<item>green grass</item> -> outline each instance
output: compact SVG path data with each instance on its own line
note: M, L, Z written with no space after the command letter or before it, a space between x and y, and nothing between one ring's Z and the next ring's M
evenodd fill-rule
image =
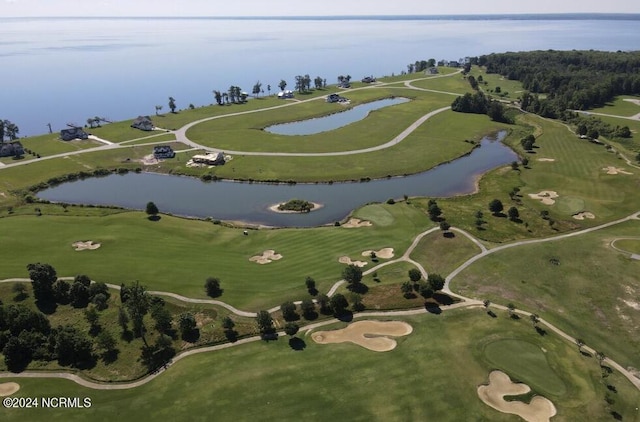
M528 323L511 321L507 318L489 318L478 310L462 310L439 315L424 315L405 319L415 329L411 335L398 338L398 348L386 353L375 353L352 344L320 345L305 337L306 348L299 352L292 351L284 338L274 342L260 342L187 358L148 384L131 391L100 391L86 389L66 380L32 379L14 379L22 386L16 396L55 396L90 397L93 405L88 409L0 409L0 417L7 421L28 419L107 420L117 417L122 421L155 419L178 420L295 420L303 416L305 420L405 421L410 420L468 420L470 414L478 420L511 421L513 416L501 414L480 401L476 392L477 386L485 382L493 366L485 362L483 348L486 339L508 338L527 342L547 350L547 359L567 388L565 393L551 398L558 409L557 420L576 420L587 414L593 421L609 418L609 410L604 400L606 387L600 380L600 371L595 359L583 359L574 347L553 336L539 337ZM617 388L615 408L627 421L636 418L637 392L615 373L607 381Z
M502 339L487 344L484 349L484 355L489 363L509 374L514 382L523 382L540 394L547 396L562 396L566 391L566 387L561 379L549 365L545 353L539 345L516 339Z
M524 90L522 86L522 83L516 80L510 80L498 74L489 74L482 68L474 66L469 74L474 76L477 80L480 75L484 81L479 83L480 88L486 93L496 98L501 98L513 100L518 99ZM500 87L501 93L495 93L496 87Z
M625 95L616 98L615 100L602 107L592 109L591 112L615 115L627 117L631 117L636 115L640 113L640 106L630 101L626 101L627 99L640 100L640 96L629 96Z
M636 254L640 254L640 239L621 239L615 241L615 246L620 249L632 253Z
M479 247L472 242L465 236L455 232L453 237L445 237L441 231L437 231L426 236L421 240L411 255L411 258L420 263L428 273L436 273L445 277L457 267L473 256L481 252Z
M610 241L620 237L640 235L640 227L635 220L600 231L556 241L521 246L497 252L478 261L457 276L452 282L451 289L461 294L502 304L513 303L518 308L537 313L575 338L581 338L590 346L605 353L623 366L640 367L640 359L637 351L640 347L640 315L635 308L640 284L637 275L639 262L609 247Z
M316 279L319 291L325 291L340 278L343 265L337 261L341 255L358 256L363 250L393 247L399 255L408 247L413 237L432 224L420 211L402 204L384 207L397 222L392 226L376 226L358 229L327 227L301 230L291 229L251 231L250 236L243 236L242 229L226 228L206 222L164 216L157 222L148 221L144 213L130 212L100 217L75 217L59 215L0 217L0 225L5 241L0 243L0 254L13 259L3 259L0 265L0 278L26 277L26 264L33 262L46 262L54 266L60 275L72 276L83 272L96 280L118 284L138 280L150 289L175 292L192 297L205 297L203 285L208 276L217 276L222 280L223 300L241 308L255 311L307 296L304 280L309 275ZM283 259L268 265L258 265L249 261L250 256L261 254L267 248L283 255ZM75 252L70 244L79 240L90 240L101 243L101 248L94 251Z

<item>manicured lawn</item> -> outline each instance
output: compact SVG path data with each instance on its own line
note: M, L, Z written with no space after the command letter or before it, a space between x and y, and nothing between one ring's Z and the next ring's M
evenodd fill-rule
M252 231L250 236L243 236L242 229L231 229L205 222L164 216L157 222L148 221L144 212L131 212L101 217L40 216L14 216L0 219L0 226L6 241L0 242L0 253L5 257L0 264L0 278L26 277L26 264L33 262L45 262L53 265L62 277L84 273L96 280L118 284L138 281L152 290L171 291L191 297L205 297L204 282L208 276L220 277L224 291L223 300L243 309L254 310L275 306L286 300L296 300L307 296L304 280L306 276L315 277L320 292L326 292L333 283L340 279L343 266L337 260L342 255L359 256L363 250L392 247L401 255L414 237L432 224L418 209L401 204L384 207L393 217L396 223L391 226L378 225L373 218L373 227L350 229L339 227L327 227L301 230L289 229ZM249 261L250 257L261 254L267 248L283 255L283 259L267 265L259 265ZM77 240L90 240L101 243L101 249L76 252L70 245Z
M510 302L518 308L537 313L574 337L581 338L590 346L605 353L625 367L640 367L640 356L637 352L640 348L640 315L637 310L637 293L640 289L640 282L637 277L639 261L633 260L609 246L611 240L627 236L640 236L640 228L635 220L600 231L556 241L520 246L495 253L476 262L452 280L451 288L455 292L482 300L486 299L505 305Z
M628 251L628 252L636 254L640 254L640 239L621 239L615 241L615 247L616 247L624 251Z
M465 236L455 232L450 232L455 236L449 237L445 237L441 231L437 231L426 236L421 240L410 256L422 265L428 273L436 273L445 277L452 271L471 257L481 252L479 247Z
M602 107L588 110L597 113L609 114L621 116L628 117L634 116L640 113L640 105L636 104L631 101L625 101L630 100L640 101L640 96L629 96L625 95L618 97L613 101Z
M300 336L306 345L303 351L292 351L285 337L270 343L260 342L187 358L150 383L131 391L101 391L86 389L66 380L14 379L22 386L17 396L53 396L90 397L93 405L88 409L0 409L0 417L6 421L48 418L71 420L143 420L162 418L168 420L294 420L302 417L306 420L404 421L409 420L468 420L470 415L479 420L506 421L514 420L513 416L501 414L480 401L476 392L477 385L484 383L494 366L484 360L485 342L506 339L528 342L547 351L546 358L568 391L549 397L558 409L558 419L577 420L587 414L593 420L607 420L610 410L604 400L606 390L596 360L583 358L573 346L551 335L540 338L526 321L513 321L507 318L490 318L479 309L446 312L438 316L428 314L404 319L413 326L413 334L398 338L398 347L391 352L376 353L352 344L318 345L308 336ZM613 408L626 419L633 420L638 392L614 373L606 381L617 388ZM528 376L520 381L534 383ZM238 397L251 397L249 402Z
M486 73L485 69L474 66L469 74L474 76L477 80L481 75L484 82L479 82L479 85L483 92L496 98L501 98L513 100L518 99L524 91L521 82L514 80L510 80L498 74L490 74ZM496 87L500 87L500 93L496 92Z

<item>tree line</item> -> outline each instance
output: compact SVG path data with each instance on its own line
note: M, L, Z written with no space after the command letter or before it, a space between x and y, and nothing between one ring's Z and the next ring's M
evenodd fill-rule
M564 51L542 51L497 53L480 56L477 60L477 64L486 68L487 73L497 73L511 80L519 80L526 91L523 95L522 108L545 117L559 118L566 109L584 110L604 105L618 95L634 95L640 93L640 52ZM547 93L546 97L542 98L537 94Z
M5 119L6 120L0 119L0 143L4 142L6 138L10 142L16 140L18 137L19 129L17 125L10 121Z

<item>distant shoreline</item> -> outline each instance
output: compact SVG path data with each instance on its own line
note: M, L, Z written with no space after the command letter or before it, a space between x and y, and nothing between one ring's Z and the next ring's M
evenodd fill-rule
M336 21L345 20L410 20L414 21L427 20L435 21L442 20L560 20L640 20L640 13L522 13L518 14L453 14L431 15L334 15L312 16L187 16L183 17L167 16L126 16L122 17L114 16L54 16L50 17L40 16L22 16L2 17L0 20L16 20L20 19L41 20L288 20L292 21L297 20L301 21L316 20L332 20Z

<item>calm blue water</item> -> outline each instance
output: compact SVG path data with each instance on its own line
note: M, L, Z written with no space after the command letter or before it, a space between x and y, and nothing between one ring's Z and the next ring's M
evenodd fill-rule
M340 110L343 106L336 103L337 112L327 116L290 123L275 125L267 127L263 130L273 133L283 135L308 135L315 134L339 128L363 119L372 111L388 106L403 103L409 101L407 98L391 98L371 102L356 106L347 110Z
M154 201L162 212L188 216L209 217L224 220L241 221L272 226L308 227L331 223L347 216L352 210L370 202L383 202L390 198L399 198L404 195L441 197L474 192L476 178L494 167L517 160L516 154L497 140L483 139L481 147L473 150L471 154L416 175L356 183L312 184L283 185L252 183L239 183L225 181L206 183L194 178L157 174L140 174L114 175L102 178L92 178L60 185L37 194L41 198L58 202L104 205L116 205L128 208L143 209L148 201ZM293 197L323 204L324 208L305 214L285 214L269 211L268 206L287 201Z
M640 33L637 20L542 20L520 19L466 20L458 19L425 20L409 17L369 20L302 19L282 20L158 19L18 19L0 18L0 78L3 82L0 118L11 120L19 126L21 136L45 133L49 122L56 132L69 123L84 124L88 118L96 115L116 120L155 113L154 105L167 107L168 97L173 95L179 108L209 104L214 101L212 90L225 90L236 84L249 93L257 80L261 81L266 94L268 84L273 94L282 78L293 87L295 75L321 76L334 84L338 75L350 75L356 80L368 75L381 76L401 73L408 63L430 58L451 60L494 52L541 49L569 49L634 50L640 47Z

